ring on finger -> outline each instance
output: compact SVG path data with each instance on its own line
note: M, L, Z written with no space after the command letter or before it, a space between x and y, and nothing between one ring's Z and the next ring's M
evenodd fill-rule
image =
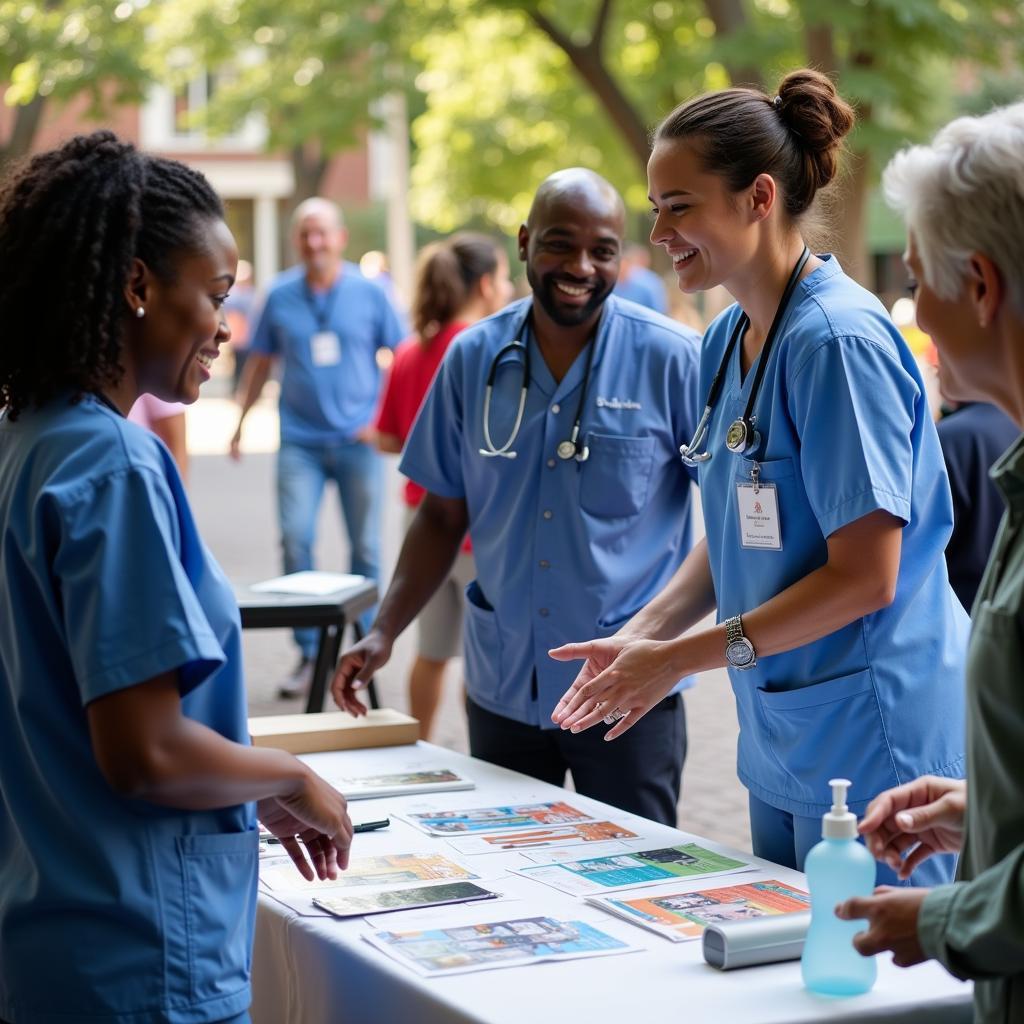
M619 707L616 707L604 717L603 721L609 725L613 725L626 716L627 712L622 711Z

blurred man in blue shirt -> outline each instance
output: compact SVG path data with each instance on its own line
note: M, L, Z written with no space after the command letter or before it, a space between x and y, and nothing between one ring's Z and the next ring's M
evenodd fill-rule
M625 246L621 259L618 280L614 292L617 296L632 301L663 314L668 314L668 304L666 288L662 280L650 267L650 252L646 246L634 243L630 243Z
M381 383L376 350L393 347L405 336L400 321L382 289L361 276L356 265L342 261L347 235L339 209L327 199L313 198L300 203L293 217L294 244L302 263L280 275L270 289L254 331L240 388L241 414L231 445L232 458L239 458L242 421L263 390L275 357L284 361L280 398L280 448L278 458L277 494L285 573L311 569L317 516L326 483L332 479L337 486L351 549L351 571L376 580L379 574L381 464L372 441L371 427ZM302 654L297 669L281 687L281 696L298 696L308 687L318 642L315 629L294 632Z

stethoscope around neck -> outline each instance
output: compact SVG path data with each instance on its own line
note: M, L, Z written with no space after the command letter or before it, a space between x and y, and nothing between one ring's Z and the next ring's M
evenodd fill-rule
M529 386L531 365L529 345L521 342L518 337L498 350L491 362L486 381L482 420L485 447L478 450L482 457L513 459L518 456L518 452L512 449L520 430L525 410ZM506 442L499 448L494 443L489 430L491 402L498 369L503 359L511 353L522 353L522 376L515 422ZM564 461L574 459L579 463L586 462L590 454L589 447L580 441L581 422L597 341L596 336L588 344L586 364L572 429L568 438L558 443L555 454ZM517 334L521 334L529 315L529 308L520 323Z
M756 429L756 419L753 412L776 336L797 283L810 255L809 249L805 246L791 273L760 353L750 393L742 416L732 422L726 432L725 447L734 454L746 455L756 450L760 443L760 435ZM729 363L736 346L750 322L747 314L741 313L711 384L704 409L691 441L680 446L680 455L686 466L695 467L711 458L713 454L707 448L702 452L697 451L708 439L710 417L720 394Z

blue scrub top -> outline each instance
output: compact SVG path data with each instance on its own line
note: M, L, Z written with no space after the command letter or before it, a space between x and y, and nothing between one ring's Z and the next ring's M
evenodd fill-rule
M375 416L382 376L376 358L378 348L394 348L406 334L383 289L360 275L358 267L345 261L341 274L326 292L309 290L303 266L294 267L282 273L271 287L254 332L250 351L284 359L280 398L280 426L282 442L318 446L350 440ZM333 332L338 338L337 360L314 359L314 336L321 332Z
M550 712L578 673L581 663L554 662L547 651L566 642L611 635L662 589L690 547L690 477L677 456L680 442L690 437L696 420L697 337L692 331L632 303L608 297L599 328L579 435L591 449L588 461L560 460L556 446L571 435L588 355L583 350L560 383L555 382L525 322L530 300L522 300L460 333L448 351L406 445L399 471L437 496L466 499L478 579L468 589L464 638L468 696L492 712L535 726L554 728ZM485 384L494 357L516 337L530 346L531 377L521 429L513 444L516 459L482 457ZM515 422L524 366L522 353L506 353L499 365L490 408L490 433L496 447L504 446Z
M171 454L154 436L89 396L75 406L61 398L0 427L0 763L0 1018L19 1024L64 1024L71 1020L132 1024L221 1021L247 1010L256 896L258 845L253 804L202 812L177 810L119 797L100 772L90 741L85 708L91 701L169 671L178 671L184 714L239 743L248 743L238 612L231 587L198 536Z
M969 621L950 587L943 553L953 525L950 489L920 373L905 342L876 298L846 276L833 256L798 284L771 355L754 412L763 443L757 458L762 482L776 485L783 550L758 550L741 547L736 484L750 481L754 460L729 453L724 444L728 425L743 412L755 374L740 379L740 346L735 348L710 425L710 461L700 464L700 482L719 622L759 606L827 561L827 536L879 508L904 521L898 583L893 604L797 650L759 658L755 669L730 672L740 720L738 768L741 781L760 800L798 815L817 815L830 809L828 779L843 776L853 781L849 803L858 812L877 792L925 773L961 777L964 765L963 671ZM705 398L741 310L734 304L714 321L705 335L701 357L701 396Z

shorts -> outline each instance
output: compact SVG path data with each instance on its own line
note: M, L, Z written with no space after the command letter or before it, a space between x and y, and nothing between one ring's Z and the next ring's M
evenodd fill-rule
M465 588L475 577L475 563L472 555L460 548L450 573L424 607L417 620L418 626L417 655L423 659L440 662L462 655L462 629L464 612ZM410 523L415 512L415 508L406 508L406 524Z

